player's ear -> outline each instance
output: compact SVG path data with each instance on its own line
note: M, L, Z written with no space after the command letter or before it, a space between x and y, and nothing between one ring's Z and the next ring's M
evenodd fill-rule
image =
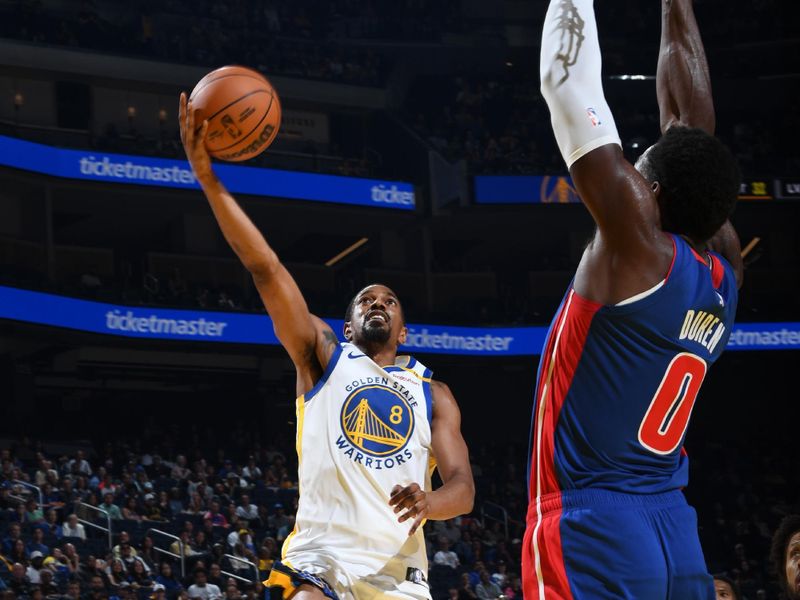
M658 200L659 197L662 189L659 182L655 181L651 183L651 188L657 200Z
M406 343L408 331L406 326L404 325L401 329L398 338L398 345L402 345Z
M344 337L348 342L352 341L353 332L352 331L351 322L349 321L345 321L343 327L343 333Z

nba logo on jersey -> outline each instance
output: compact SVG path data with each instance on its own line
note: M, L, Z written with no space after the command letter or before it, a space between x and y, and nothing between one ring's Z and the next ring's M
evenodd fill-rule
M383 385L369 385L358 387L348 396L342 406L340 421L341 429L345 439L352 447L370 457L383 458L383 466L390 468L394 462L402 464L402 452L411 437L414 427L414 412L406 399L396 389ZM337 444L342 449L341 436ZM398 452L401 459L397 460ZM375 465L381 465L376 460Z
M602 122L597 114L596 110L590 107L586 109L587 115L593 127L601 126Z

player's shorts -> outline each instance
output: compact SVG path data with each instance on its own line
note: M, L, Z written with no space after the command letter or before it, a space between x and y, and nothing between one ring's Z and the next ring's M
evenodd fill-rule
M679 491L653 495L622 494L603 490L572 490L541 497L538 510L535 501L529 506L527 528L523 542L522 565L524 596L525 600L582 600L586 599L677 600L715 600L713 580L708 573L698 536L696 514Z
M377 575L372 577L357 579L350 577L336 565L321 563L308 570L300 570L279 561L274 562L269 578L262 583L266 587L265 600L288 600L300 585L309 584L321 590L325 596L334 600L430 600L431 597L427 581L423 573L417 569L406 569L406 579L400 582L391 577Z

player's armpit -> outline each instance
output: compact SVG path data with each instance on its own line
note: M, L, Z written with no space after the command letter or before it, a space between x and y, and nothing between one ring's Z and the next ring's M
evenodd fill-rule
M475 491L468 450L461 432L461 413L452 392L446 384L434 381L431 385L433 399L432 430L432 449L443 484L440 488L428 494L430 506L427 518L437 520L447 519L471 512L473 506Z

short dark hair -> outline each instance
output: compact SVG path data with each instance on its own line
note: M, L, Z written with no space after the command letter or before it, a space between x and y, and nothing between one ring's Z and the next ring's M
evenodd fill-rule
M788 597L790 591L786 582L785 569L785 556L787 547L790 540L794 534L800 532L800 515L796 514L792 514L783 518L772 538L770 554L770 560L779 580L781 588Z
M718 580L727 583L730 587L734 595L735 600L741 600L742 596L739 587L734 580L725 574L715 574L712 578L716 581Z
M713 236L731 215L737 200L741 177L735 158L727 147L717 138L701 129L676 126L670 128L649 151L643 160L643 176L661 185L661 201L662 227L669 232L688 235L694 242L705 242Z

